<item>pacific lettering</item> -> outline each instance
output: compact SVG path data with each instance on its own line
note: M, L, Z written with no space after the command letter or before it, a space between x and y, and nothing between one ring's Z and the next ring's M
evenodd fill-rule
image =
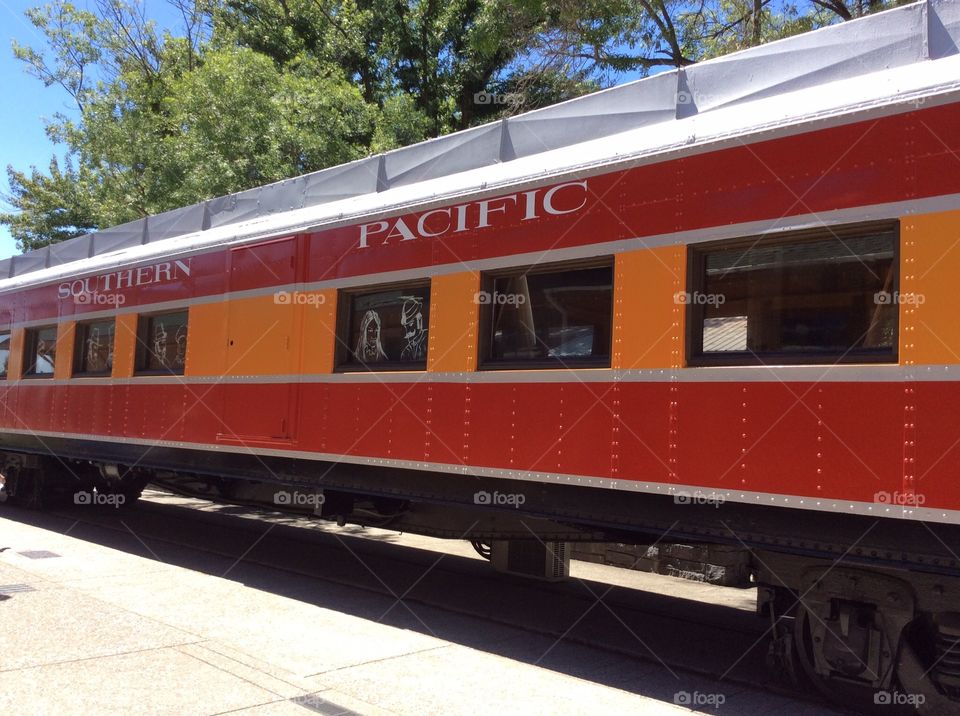
M378 220L360 225L358 248L363 249L419 239L437 238L445 235L490 228L519 221L530 221L545 217L572 214L581 210L587 205L588 185L586 179L557 185L546 190L538 189L428 211L420 215L414 223L412 216Z

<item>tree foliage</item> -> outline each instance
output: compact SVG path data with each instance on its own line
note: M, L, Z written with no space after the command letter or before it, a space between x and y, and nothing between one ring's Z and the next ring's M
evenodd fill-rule
M147 13L145 0L92 0L88 9L60 0L27 11L27 18L46 39L44 47L13 46L26 70L47 86L58 85L71 97L75 107L46 121L47 135L64 149L65 160L53 159L45 170L8 168L10 211L0 216L24 250L162 211L330 166L569 98L665 67L676 67L899 4L899 0L581 0L169 0L162 27Z

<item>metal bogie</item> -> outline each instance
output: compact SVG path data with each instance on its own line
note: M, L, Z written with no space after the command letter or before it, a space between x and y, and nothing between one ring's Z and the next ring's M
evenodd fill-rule
M764 553L758 557L758 610L774 619L773 640L769 661L779 671L800 683L812 682L820 691L847 704L857 699L863 704L896 704L915 707L922 713L941 714L954 713L958 707L958 666L960 662L960 616L954 611L940 611L948 604L958 605L960 578L863 567L823 561L815 565L799 557Z

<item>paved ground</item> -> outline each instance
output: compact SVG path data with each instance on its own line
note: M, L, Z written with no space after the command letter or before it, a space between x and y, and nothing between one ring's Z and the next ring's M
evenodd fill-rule
M175 557L131 528L124 550L88 536L83 525L3 508L0 519L0 712L29 714L118 713L183 714L410 714L572 714L691 713L689 707L672 704L678 694L705 701L694 712L712 713L709 702L723 697L721 713L830 714L825 708L756 689L676 673L652 661L641 661L509 626L419 605L413 610L389 595L331 584L289 572L187 550ZM639 579L646 590L710 601L744 614L752 608L752 593L693 585L662 577L630 574L598 565L577 564L579 578L635 585ZM430 555L450 550L463 559L473 559L469 545L393 535L389 538ZM498 592L496 579L490 581L491 605L513 592Z

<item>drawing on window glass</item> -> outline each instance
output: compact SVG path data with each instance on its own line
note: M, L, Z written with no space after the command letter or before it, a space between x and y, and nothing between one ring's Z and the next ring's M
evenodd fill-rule
M55 345L49 345L47 341L42 338L38 338L36 356L35 368L34 373L40 375L54 374L55 354Z
M0 377L6 376L10 350L10 333L4 333L0 335Z
M427 331L424 326L423 311L423 299L415 296L401 296L404 301L401 313L401 321L404 331L405 344L399 359L406 361L421 361L426 359L426 347Z
M361 323L358 343L355 352L355 356L358 361L365 363L387 360L387 355L382 347L381 328L381 320L377 311L371 309L366 311Z
M181 367L185 365L187 338L187 325L182 325L178 327L175 337L176 347L176 354L174 362L174 367Z
M86 372L103 372L108 371L112 368L113 354L113 337L111 331L101 332L100 326L92 326L89 331L89 335L86 341L86 347L87 351L85 368Z
M167 357L167 332L162 321L158 321L154 327L153 344L153 352L160 364L164 366L168 366Z
M342 341L350 349L344 361L369 367L390 364L393 369L415 368L425 363L428 347L429 317L429 286L413 286L372 291L350 296Z
M138 326L138 339L142 348L137 357L137 371L146 372L171 372L180 373L184 372L188 338L188 311L179 311L152 316L141 316Z

